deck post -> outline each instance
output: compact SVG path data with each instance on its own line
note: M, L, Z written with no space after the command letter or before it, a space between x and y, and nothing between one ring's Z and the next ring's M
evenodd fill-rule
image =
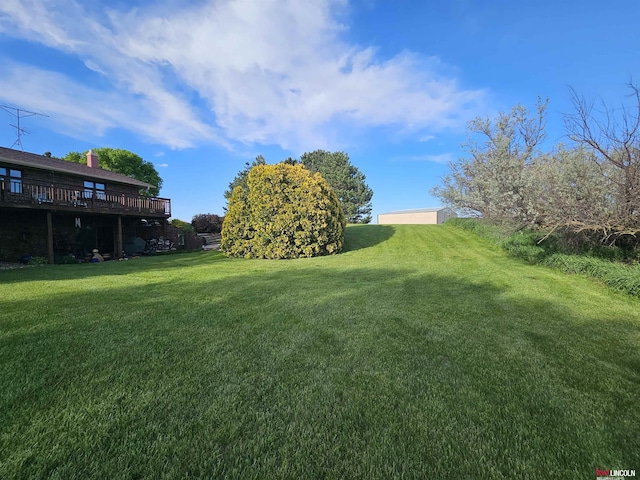
M123 251L123 244L122 221L122 216L118 214L117 221L117 251L115 257L115 258L120 259L122 259Z
M49 265L54 263L54 255L53 234L52 219L52 215L51 211L47 211L47 238L48 260Z

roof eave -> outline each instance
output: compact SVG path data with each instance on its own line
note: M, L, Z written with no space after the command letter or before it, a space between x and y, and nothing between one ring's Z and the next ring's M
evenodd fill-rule
M81 173L70 169L66 169L53 166L46 166L34 164L30 162L17 159L10 159L0 156L0 160L8 163L41 170L59 172L79 176L79 175L91 178L110 181L110 182L127 184L147 188L154 188L153 185L122 175L122 180L110 178L100 175L100 170L107 171L107 170L102 169L95 171L86 171Z

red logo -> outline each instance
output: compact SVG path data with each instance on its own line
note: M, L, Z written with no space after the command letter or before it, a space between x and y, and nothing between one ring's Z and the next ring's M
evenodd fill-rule
M601 470L597 468L596 469L596 477L608 477L610 474L610 470Z

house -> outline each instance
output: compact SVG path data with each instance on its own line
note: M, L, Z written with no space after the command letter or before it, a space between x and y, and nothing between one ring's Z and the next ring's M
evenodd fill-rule
M441 224L450 218L457 217L457 214L451 208L445 207L439 207L437 208L429 208L397 211L380 214L377 215L377 224Z
M153 197L145 193L152 185L99 167L97 155L90 150L87 155L87 165L79 164L45 156L0 147L0 261L15 261L25 255L47 257L49 263L54 263L54 256L74 254L78 256L90 254L95 247L108 258L122 258L124 239L142 237L143 230L149 225L166 230L167 221L171 215L171 203L169 199Z

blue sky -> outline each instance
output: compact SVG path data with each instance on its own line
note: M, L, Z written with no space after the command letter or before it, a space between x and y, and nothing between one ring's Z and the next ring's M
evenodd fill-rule
M548 144L565 141L561 118L572 111L569 87L591 99L601 98L616 107L627 101L625 83L640 80L640 36L637 29L640 7L639 0L588 1L362 0L216 0L183 1L3 0L0 4L0 103L47 114L21 120L29 134L21 138L24 150L40 154L48 150L57 156L94 147L125 148L154 163L165 183L160 195L172 199L173 217L188 221L197 213L223 213L225 188L244 164L262 153L270 164L317 149L346 151L374 191L373 213L439 205L428 193L447 171L447 162L463 155L466 122L476 116L492 116L519 103L532 108L538 96L550 98L547 120ZM15 118L0 110L0 145L10 147L16 139Z

